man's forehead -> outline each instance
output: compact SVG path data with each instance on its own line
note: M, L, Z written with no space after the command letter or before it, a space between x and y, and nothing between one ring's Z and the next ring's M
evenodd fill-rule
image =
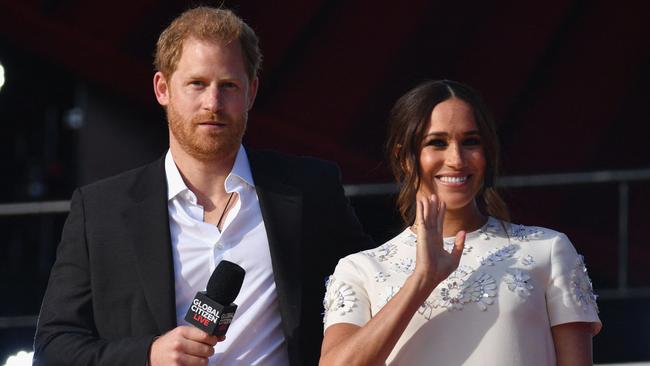
M236 38L226 39L214 36L215 37L200 37L193 35L189 35L182 41L181 48L181 54L185 49L187 45L194 43L202 43L208 45L212 45L217 46L221 48L230 46L231 45L238 47L240 46L240 41Z

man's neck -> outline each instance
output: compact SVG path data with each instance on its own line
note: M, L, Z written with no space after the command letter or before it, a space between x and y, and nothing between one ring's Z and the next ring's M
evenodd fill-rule
M225 180L231 171L233 167L237 154L238 150L233 151L217 158L211 159L198 159L185 152L183 149L172 145L170 148L173 159L185 183L191 191L195 193L200 202L206 200L215 200L226 195L224 184Z

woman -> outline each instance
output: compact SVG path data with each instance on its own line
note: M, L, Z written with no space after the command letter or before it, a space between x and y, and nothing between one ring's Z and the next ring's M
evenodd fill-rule
M593 291L582 260L566 236L550 229L509 224L507 208L493 187L497 170L498 148L495 129L477 93L463 84L444 80L423 83L400 98L391 112L388 151L393 171L401 188L397 202L403 220L409 227L382 246L343 258L328 281L324 304L325 335L322 348L321 365L560 365L591 365L591 339L601 328Z

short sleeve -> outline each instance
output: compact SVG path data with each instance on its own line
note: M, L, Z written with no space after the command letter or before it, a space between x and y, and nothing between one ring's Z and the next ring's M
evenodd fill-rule
M323 320L325 329L331 325L338 323L347 323L362 326L370 320L371 316L370 300L367 294L363 272L353 259L355 255L341 259L335 269L334 274L330 276L326 283L326 290L323 302L324 310Z
M546 292L547 307L551 326L573 322L587 322L592 323L592 331L594 335L600 331L602 324L597 314L598 310L596 300L591 281L588 275L582 256L578 254L568 238L560 233L552 245L550 258L551 266L550 276Z

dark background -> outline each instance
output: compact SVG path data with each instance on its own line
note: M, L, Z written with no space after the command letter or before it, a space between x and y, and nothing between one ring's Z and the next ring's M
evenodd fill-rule
M336 161L341 167L345 184L382 183L391 181L383 153L388 110L398 97L422 80L444 78L466 82L482 92L498 121L505 175L522 175L650 168L648 108L650 104L650 2L646 1L413 1L248 1L224 1L248 22L260 36L264 58L259 95L250 117L246 144L302 155L312 155ZM162 1L0 0L0 62L5 66L6 84L0 90L0 157L3 169L0 181L0 203L67 200L75 187L152 160L163 154L167 145L166 122L152 92L152 57L157 36L178 13L200 2ZM567 233L587 261L596 291L617 287L618 184L607 183L511 189L505 192L516 222L551 227ZM65 214L0 216L0 317L37 315ZM600 305L604 329L594 340L595 362L650 360L650 297L647 291L640 295L602 296ZM650 202L649 180L630 183L628 286L650 288L650 247L644 234ZM389 194L350 198L367 230L380 243L401 229ZM9 352L29 348L34 329L27 326L0 329L0 363Z

